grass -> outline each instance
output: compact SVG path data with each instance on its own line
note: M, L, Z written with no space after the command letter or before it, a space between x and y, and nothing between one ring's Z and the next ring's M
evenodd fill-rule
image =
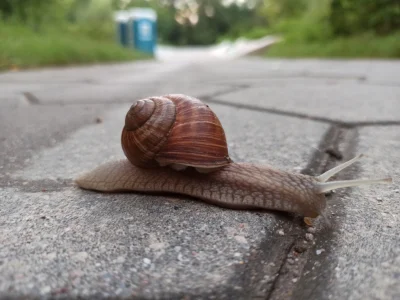
M111 37L108 39L96 39L91 36L66 30L59 30L51 28L45 31L35 32L29 28L18 25L13 25L0 23L0 70L9 69L18 69L33 68L47 66L58 66L99 63L102 62L117 62L151 58L148 55L121 47Z
M330 40L322 41L305 42L297 40L293 40L289 39L271 46L265 53L265 57L275 57L296 58L300 57L307 58L315 57L322 58L383 58L387 59L394 58L400 58L400 32L398 33L383 37L379 37L369 34L345 38L334 38Z

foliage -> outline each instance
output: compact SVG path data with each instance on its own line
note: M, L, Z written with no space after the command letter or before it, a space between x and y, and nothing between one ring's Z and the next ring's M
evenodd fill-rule
M331 0L331 11L330 20L334 33L340 35L349 35L367 31L371 31L380 34L387 34L400 29L400 1L396 0L381 0L377 1L367 0Z
M116 43L114 22L113 24L111 0L51 0L0 0L0 7L0 69L13 67L22 68L49 65L59 65L129 60L147 58L148 56L121 47Z
M57 0L53 1L37 0L2 0L0 3L0 10L3 20L17 22L23 25L31 28L36 31L40 31L45 24L58 24L64 17L65 12L71 4L73 0L63 0L65 1Z
M86 63L90 63L120 61L148 58L148 56L120 47L113 41L102 40L95 40L85 35L66 33L60 35L58 31L53 29L44 31L38 33L31 29L24 26L19 26L14 24L10 25L4 23L0 25L0 58L0 69L21 68L27 68L50 65L64 65ZM23 36L23 38L15 38L15 37Z
M268 51L268 55L273 56L279 55L284 56L305 56L310 57L314 56L329 57L400 57L399 49L400 17L400 1L394 0L299 0L297 6L287 7L293 5L292 0L264 0L265 4L269 2L267 11L261 9L260 13L270 17L270 21L273 32L283 34L285 42L272 46ZM280 9L271 9L278 6Z
M306 9L307 5L305 0L263 0L263 4L259 10L259 14L267 18L272 26L277 23L281 21L279 20L299 17L304 11Z
M326 41L315 41L310 43L304 42L300 42L286 41L275 45L264 55L267 57L310 57L333 58L400 58L400 33L382 37L376 37L374 34L370 33L351 37L341 37Z
M257 15L254 7L249 7L245 5L239 5L234 2L229 5L223 5L223 1L211 0L195 0L183 2L178 0L152 1L138 0L140 1L131 1L127 8L140 6L145 7L150 7L156 10L158 17L158 29L161 42L177 45L205 45L212 44L218 41L219 37L227 35L238 37L244 34L259 24L266 25L264 18ZM114 3L118 6L121 1L115 0ZM253 0L255 6L259 1Z

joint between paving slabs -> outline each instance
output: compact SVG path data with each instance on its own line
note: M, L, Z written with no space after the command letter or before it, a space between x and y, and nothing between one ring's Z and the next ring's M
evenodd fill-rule
M226 90L217 92L210 95L198 96L202 101L237 108L285 116L302 119L305 119L351 129L357 127L384 126L400 126L400 121L394 120L361 121L349 122L337 120L316 116L295 112L280 110L278 109L261 107L254 105L234 103L216 99L216 97L229 93L252 87L251 85L243 84L235 85ZM76 103L55 102L43 104L37 96L30 92L23 92L22 94L28 103L32 105L91 105L96 104L107 105L128 103L132 101L123 99L116 101L105 101L85 103L80 102Z
M274 295L276 290L278 289L278 285L281 273L286 264L287 260L287 258L291 252L293 247L295 243L295 241L292 241L291 246L290 244L289 249L287 252L285 256L286 258L283 260L282 261L280 266L278 270L278 273L273 282L270 290L267 295L266 299L272 299L273 295Z
M206 102L232 107L266 113L285 116L290 117L301 119L305 119L328 124L339 127L351 129L357 127L380 126L400 126L400 121L392 120L361 121L357 121L351 122L343 121L317 116L310 115L296 112L286 111L278 109L262 107L255 105L244 104L236 103L229 102L210 97L205 97L202 99Z
M317 219L313 226L306 226L300 218L296 218L303 228L299 236L295 237L287 254L283 260L277 276L275 279L273 286L266 299L270 300L275 299L280 299L284 296L290 297L303 275L303 271L309 259L311 249L315 247L314 239L317 233L321 234L325 230L331 231L335 226L335 222L326 224L323 219ZM350 128L334 125L332 125L322 138L317 148L312 155L308 165L300 172L311 176L320 174L336 165L338 160L343 160L343 158L353 155L352 151L356 142L357 130ZM332 194L327 194L328 204L332 198ZM344 148L343 153L339 149L340 147ZM333 208L328 208L329 211Z

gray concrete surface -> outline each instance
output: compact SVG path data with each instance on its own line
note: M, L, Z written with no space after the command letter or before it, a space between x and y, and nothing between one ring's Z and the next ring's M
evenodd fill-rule
M317 294L324 299L398 299L400 295L400 212L400 191L398 180L400 173L396 162L400 157L400 131L397 127L369 127L360 129L356 151L369 154L358 167L357 176L363 178L373 177L379 174L386 176L390 174L395 180L395 184L382 189L369 186L351 190L347 193L337 191L341 201L333 213L332 221L335 225L329 233L316 238L316 249L325 250L319 254L313 252L294 295L295 298L310 299Z
M377 61L265 60L253 58L229 61L167 63L152 62L6 73L0 74L0 298L46 298L195 299L398 299L400 295L399 183L398 178L400 112L400 63ZM297 216L274 212L236 211L217 207L177 195L102 194L80 190L72 182L73 177L106 161L124 157L119 142L124 115L132 102L141 97L167 93L185 93L204 99L218 115L226 131L230 155L234 160L270 164L288 171L317 174L361 152L368 154L367 158L336 178L380 177L393 176L394 184L339 190L329 195L328 222L319 221L309 230Z

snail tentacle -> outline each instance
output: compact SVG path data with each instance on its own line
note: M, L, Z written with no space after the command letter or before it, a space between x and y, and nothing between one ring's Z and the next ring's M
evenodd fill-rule
M333 176L338 173L342 170L348 167L356 162L364 156L364 154L360 154L358 155L352 159L335 167L316 177L320 182L325 182L331 178Z
M340 188L352 187L364 185L377 184L381 184L392 183L392 178L384 178L380 179L370 179L360 180L362 179L351 180L335 181L323 183L316 183L317 191L319 193L324 193Z
M352 187L356 186L373 184L392 183L392 178L369 179L361 180L363 179L336 181L326 182L328 180L333 176L356 162L365 155L360 154L352 159L335 167L320 175L315 177L318 182L316 184L318 194L319 193L324 193L340 188Z

